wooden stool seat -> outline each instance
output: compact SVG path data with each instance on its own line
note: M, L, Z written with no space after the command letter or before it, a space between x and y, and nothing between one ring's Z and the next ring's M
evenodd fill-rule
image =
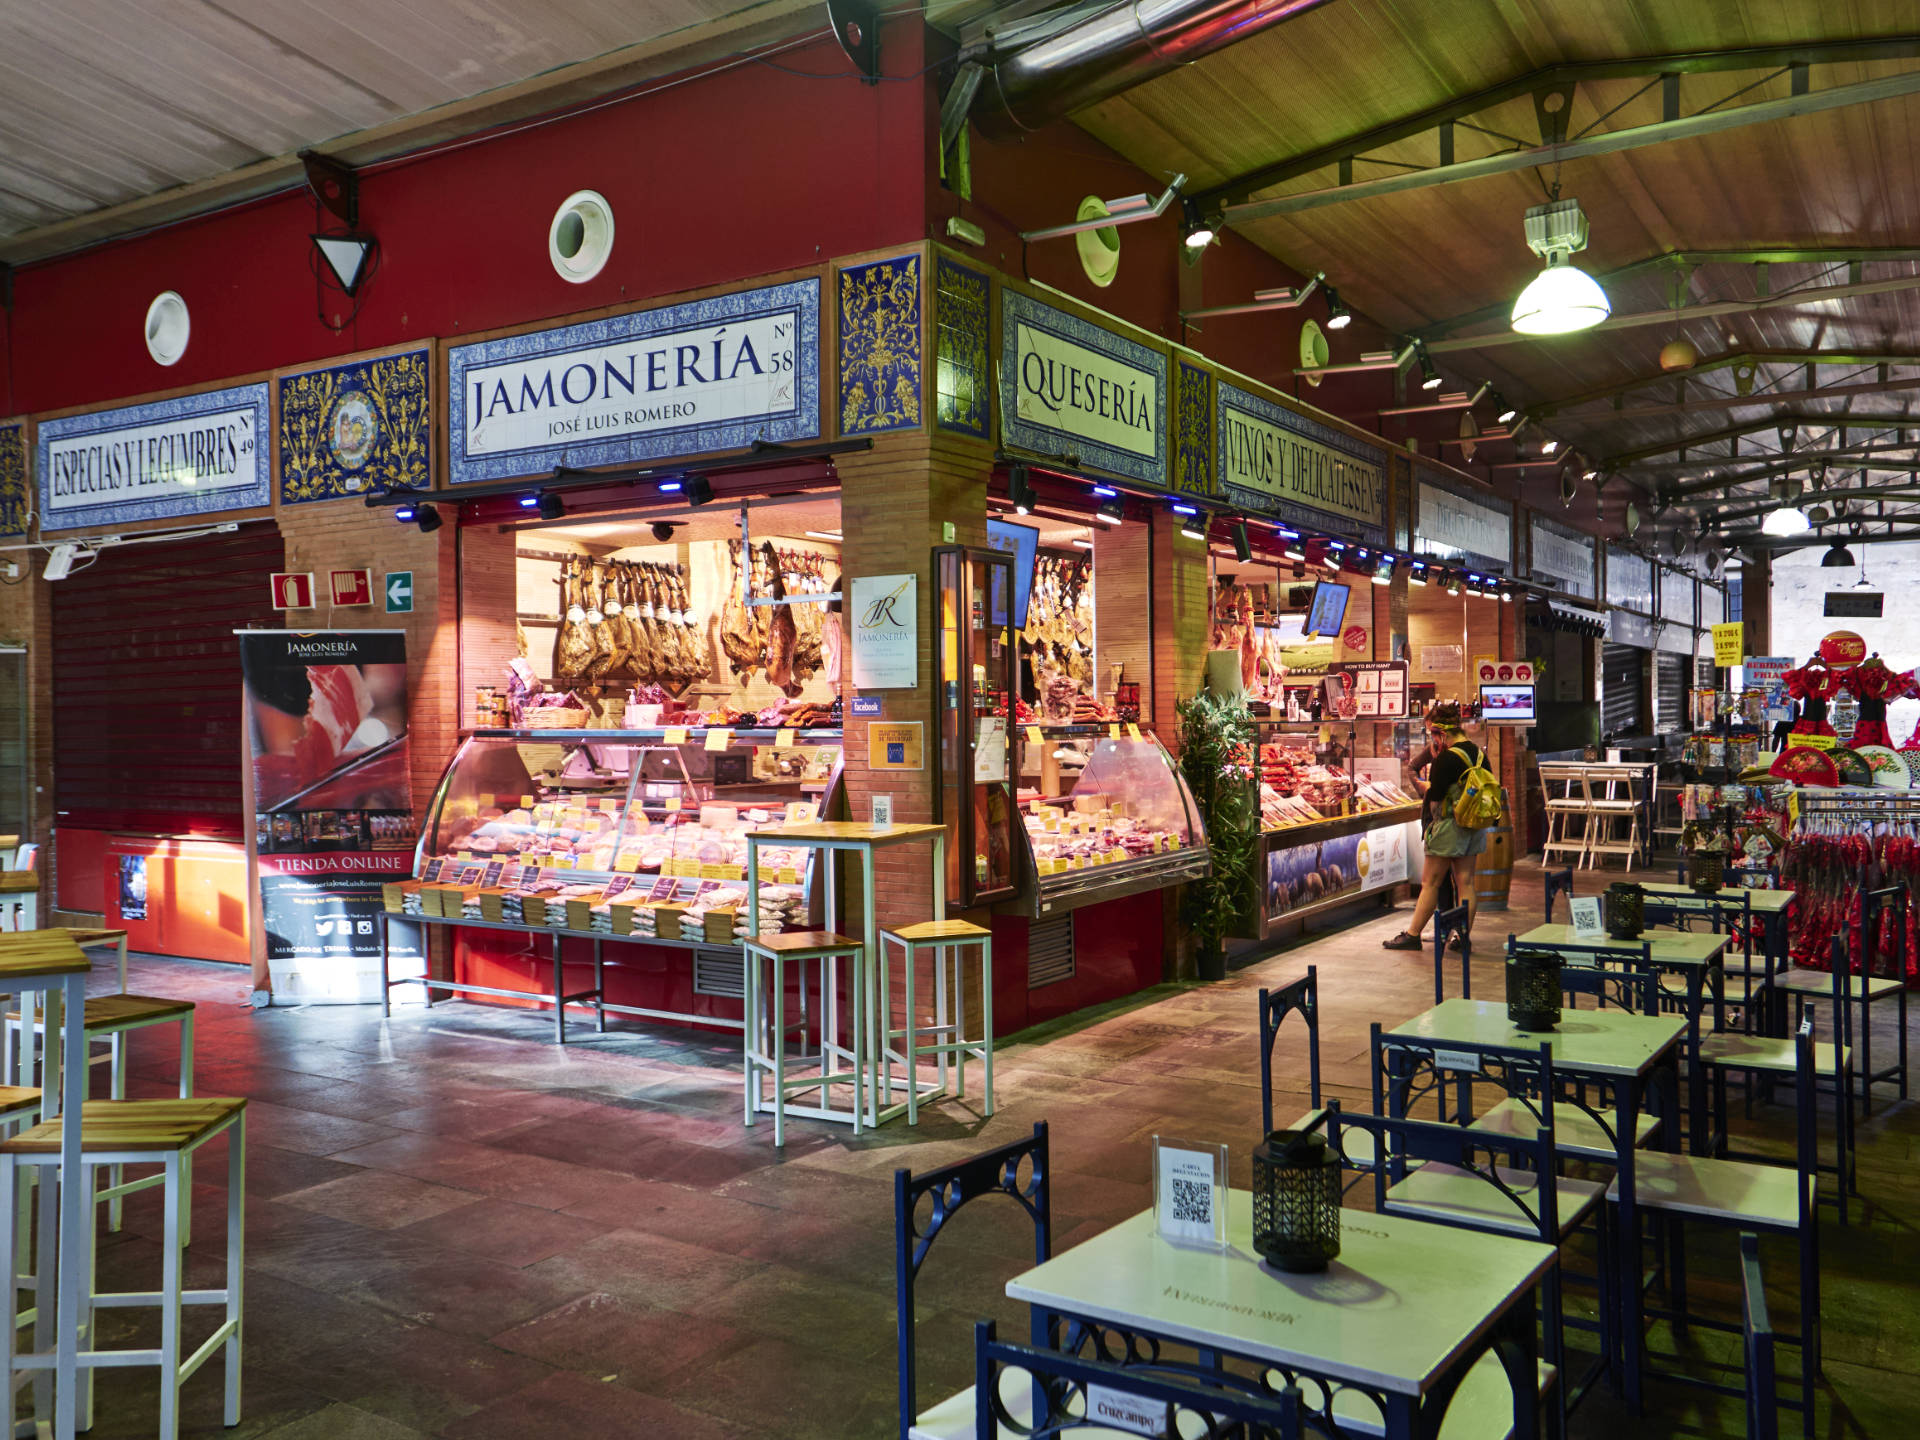
M41 1102L41 1090L37 1087L13 1085L0 1085L0 1123L17 1118L23 1113L37 1108Z
M926 921L887 931L889 935L902 941L921 942L976 940L990 936L991 932L987 929L963 920L949 919Z
M71 927L58 927L58 932L66 935L83 949L90 948L106 944L118 944L127 938L128 932L123 929L94 929Z
M40 888L40 879L37 872L22 870L0 871L0 893L12 893L37 892Z
M0 980L64 975L89 972L93 964L74 942L57 932L26 931L0 935Z
M85 1006L85 1027L90 1033L132 1028L171 1020L194 1011L195 1003L191 1001L129 994L113 994L89 997ZM7 1022L16 1023L22 1018L18 1011L8 1011Z
M248 1104L244 1098L196 1097L189 1099L87 1101L82 1108L82 1150L165 1153L189 1150L234 1119ZM0 1153L18 1155L58 1155L61 1141L60 1122L56 1120L39 1124L0 1144Z
M861 941L826 930L805 930L761 935L745 942L763 950L791 957L835 953L851 953L861 951L864 947Z

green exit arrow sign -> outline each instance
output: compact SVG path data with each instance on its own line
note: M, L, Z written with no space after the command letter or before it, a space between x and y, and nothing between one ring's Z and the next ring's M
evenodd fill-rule
M413 572L389 572L385 578L385 613L411 613L414 607Z

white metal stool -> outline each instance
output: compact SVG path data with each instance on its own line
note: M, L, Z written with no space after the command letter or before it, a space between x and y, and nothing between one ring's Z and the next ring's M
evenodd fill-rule
M225 1350L225 1425L234 1426L240 1420L244 1218L244 1099L202 1097L184 1100L87 1101L81 1109L80 1166L83 1194L91 1192L94 1172L103 1166L160 1165L165 1197L160 1289L146 1292L99 1292L94 1289L94 1229L87 1225L73 1274L61 1274L60 1287L77 1297L78 1349L72 1354L75 1428L88 1429L92 1422L91 1368L154 1365L162 1370L158 1437L171 1440L178 1435L178 1388L216 1351ZM218 1290L185 1290L182 1279L182 1230L191 1198L184 1162L200 1147L229 1130L226 1284ZM58 1121L39 1124L0 1144L0 1201L10 1209L18 1202L21 1166L61 1167L61 1125ZM159 1307L162 1333L157 1350L91 1349L97 1311L106 1307ZM18 1353L15 1329L6 1327L4 1343L7 1383L0 1387L0 1435L13 1435L15 1386L20 1379L70 1363L57 1348ZM227 1313L212 1335L183 1361L181 1354L181 1308L185 1305L221 1305ZM51 1311L54 1272L43 1227L47 1208L43 1203L42 1262L36 1268L36 1310L43 1316ZM13 1227L0 1225L0 1275L14 1273L17 1265ZM57 1433L66 1440L68 1410L63 1406ZM56 1187L43 1178L42 1193Z
M926 921L894 930L882 929L879 1012L883 1038L881 1065L882 1105L891 1106L895 1064L904 1067L908 1125L916 1125L919 1101L943 1094L964 1095L966 1058L979 1058L984 1068L984 1114L993 1115L993 987L990 930L960 919ZM978 946L980 960L982 1033L980 1039L968 1039L966 992L962 970L962 950ZM918 957L924 951L933 953L934 1014L932 1024L921 1024L917 991ZM893 1027L889 993L890 945L902 948L904 980L904 1025ZM919 1060L923 1055L937 1059L937 1081L920 1081ZM953 1067L953 1089L948 1089L949 1061ZM904 1051L894 1049L894 1041L904 1041Z
M754 1126L757 1113L773 1113L776 1147L783 1146L786 1114L850 1123L856 1136L873 1123L867 1010L871 979L869 959L863 942L824 930L766 934L742 941L746 968L743 1003L743 1050L745 1125ZM787 1040L791 1029L786 1017L786 965L798 965L801 1041L791 1061L804 1072L790 1076ZM808 1049L807 966L817 966L817 1045ZM837 1001L841 965L844 960L852 971L847 986L850 1034L842 1042ZM854 1098L850 1109L833 1104L832 1086L851 1084ZM817 1104L797 1106L789 1103L789 1096L818 1090ZM770 1095L764 1084L771 1077Z

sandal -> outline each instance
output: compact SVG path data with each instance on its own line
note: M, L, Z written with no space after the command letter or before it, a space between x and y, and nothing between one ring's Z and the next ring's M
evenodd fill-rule
M1425 947L1419 938L1403 931L1381 944L1383 949L1401 951L1420 951Z

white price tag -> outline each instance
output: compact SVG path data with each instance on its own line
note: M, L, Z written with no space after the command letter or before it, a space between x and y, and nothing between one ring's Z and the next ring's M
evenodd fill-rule
M1126 1392L1100 1385L1088 1384L1085 1391L1087 1421L1109 1429L1117 1429L1152 1437L1165 1437L1169 1435L1169 1407L1164 1404L1156 1404Z
M1155 1206L1158 1235L1177 1244L1222 1248L1225 1242L1225 1147L1154 1137Z
M1436 1070L1456 1071L1478 1073L1482 1067L1480 1057L1475 1052L1438 1049L1433 1052L1433 1062Z

